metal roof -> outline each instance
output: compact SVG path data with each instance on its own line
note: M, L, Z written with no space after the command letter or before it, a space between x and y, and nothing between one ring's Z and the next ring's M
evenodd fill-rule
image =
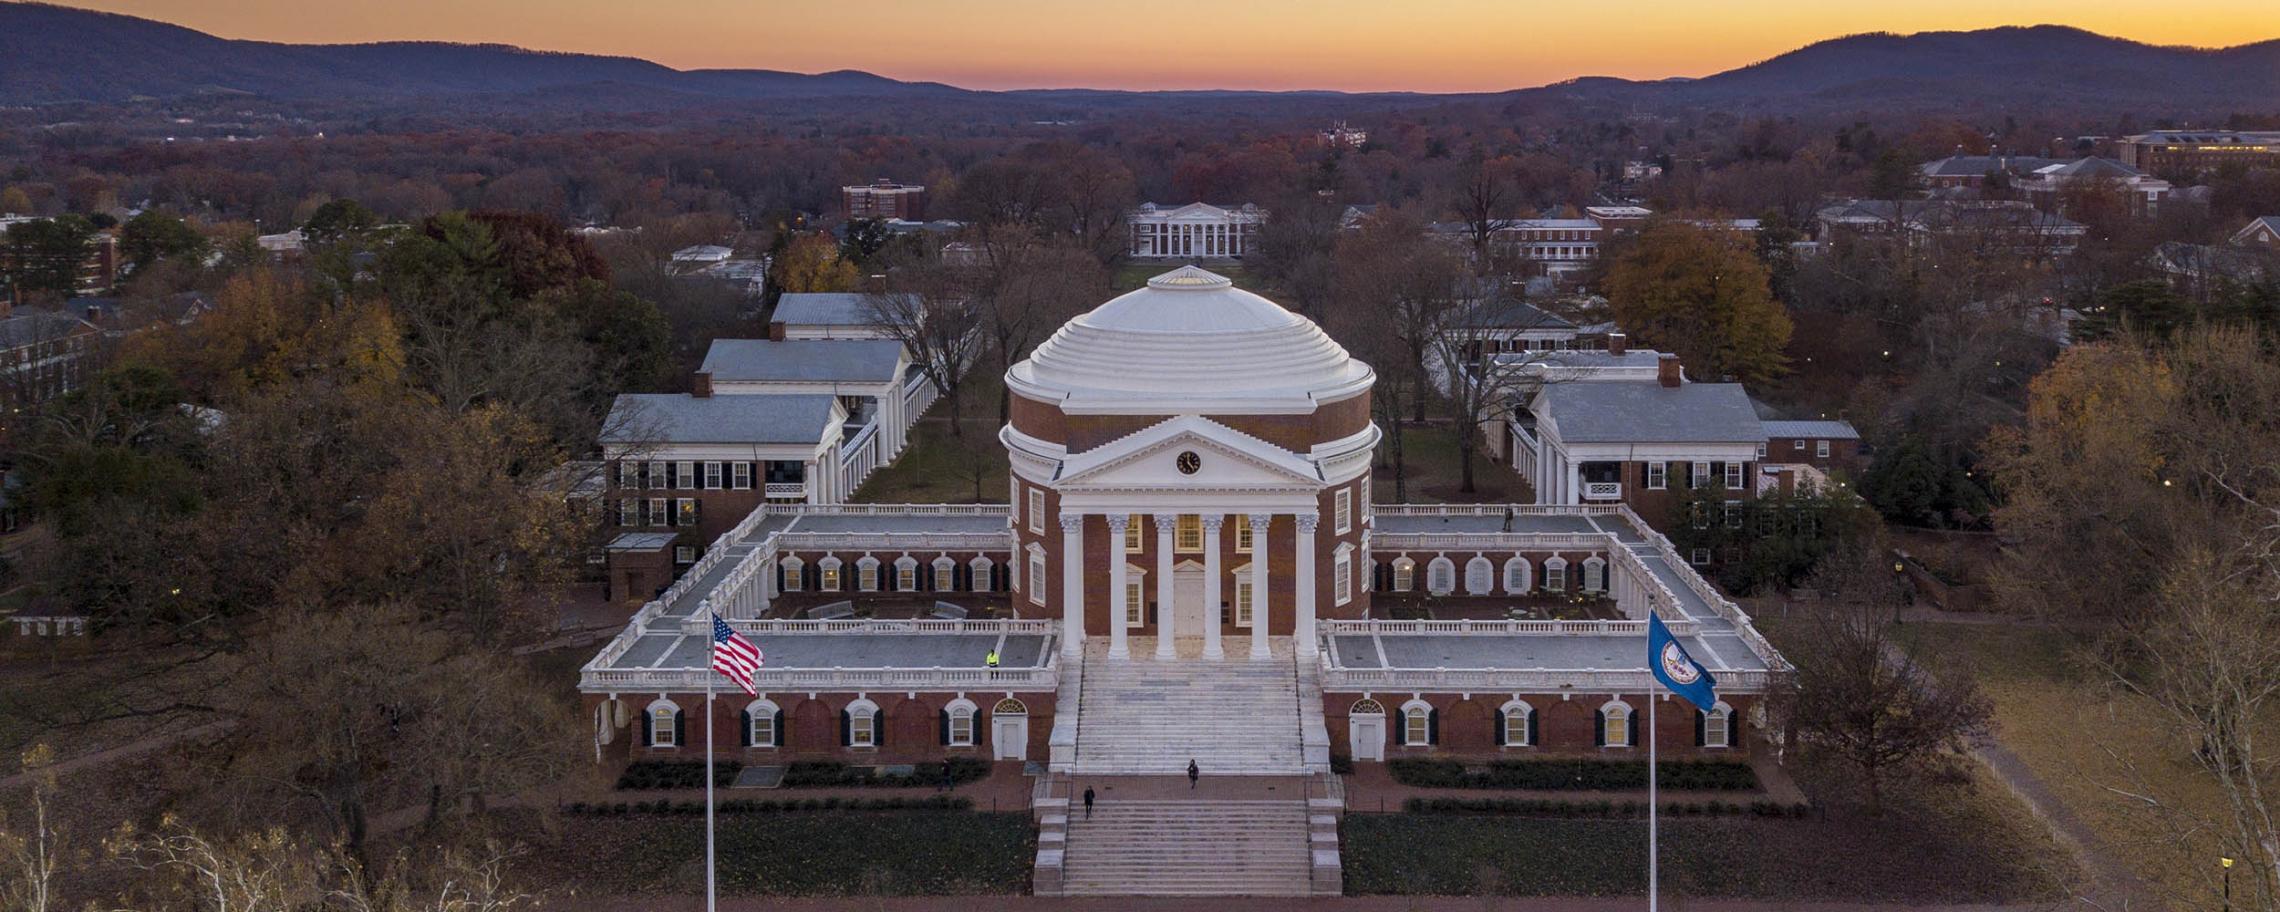
M687 394L622 394L617 396L602 435L603 443L634 444L658 443L673 444L714 443L739 444L819 444L831 428L838 399L828 394L746 394L697 397Z
M1846 421L1838 420L1767 420L1762 423L1766 439L1797 438L1860 439L1858 431Z
M1761 423L1740 383L1686 383L1668 388L1657 382L1607 381L1582 381L1547 385L1541 394L1561 440L1572 443L1710 443L1714 442L1757 443L1764 439Z
M892 340L782 340L720 339L713 342L699 370L711 373L714 382L849 382L882 383L896 380L902 357L902 344Z

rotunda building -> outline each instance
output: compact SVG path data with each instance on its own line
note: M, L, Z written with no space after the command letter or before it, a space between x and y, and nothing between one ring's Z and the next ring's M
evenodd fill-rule
M1017 599L1022 614L1061 617L1064 649L1074 653L1103 640L1111 657L1148 649L1161 658L1269 654L1271 638L1292 637L1301 653L1313 650L1317 617L1359 618L1368 608L1369 473L1379 433L1370 416L1374 373L1307 319L1206 270L1190 266L1167 273L1068 322L1006 375L1011 411L1000 436L1010 454Z

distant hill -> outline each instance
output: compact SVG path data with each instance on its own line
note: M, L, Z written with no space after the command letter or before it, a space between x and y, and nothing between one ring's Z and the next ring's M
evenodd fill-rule
M810 75L766 70L678 70L634 58L532 51L503 45L399 42L347 45L301 45L226 39L152 20L37 3L0 2L0 104L37 104L240 93L284 100L414 102L424 99L526 100L556 110L666 110L721 100L893 98L918 101L954 99L1112 107L1173 102L1240 104L1269 98L1333 105L1363 99L1413 104L1441 97L1400 93L1360 96L1329 93L1041 91L985 92L846 71ZM2200 110L2270 110L2280 98L2280 40L2216 50L2152 46L2056 25L1908 35L1865 34L1824 41L1752 65L1697 79L1638 81L1592 76L1506 95L1611 102L1638 106L1715 105L1740 109L1930 108L1995 105L2012 108L2052 105Z

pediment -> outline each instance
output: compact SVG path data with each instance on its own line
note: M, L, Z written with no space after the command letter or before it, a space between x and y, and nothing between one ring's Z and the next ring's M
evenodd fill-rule
M1074 488L1123 489L1238 489L1320 487L1322 480L1311 461L1274 445L1198 416L1180 416L1082 453L1066 456L1057 486L1064 491ZM1181 461L1191 453L1193 471L1183 471Z

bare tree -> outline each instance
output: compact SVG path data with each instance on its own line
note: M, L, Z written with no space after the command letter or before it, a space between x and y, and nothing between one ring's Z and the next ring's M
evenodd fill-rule
M51 819L52 799L56 789L56 776L50 767L56 759L51 748L37 744L22 757L22 765L34 779L28 805L29 819L22 833L11 832L6 820L0 817L0 908L15 912L49 912L66 907L58 889L68 845L57 819Z
M1392 212L1371 220L1362 230L1340 238L1338 285L1340 313L1330 322L1342 328L1341 338L1352 349L1378 349L1372 337L1389 336L1396 343L1400 368L1423 378L1432 375L1427 356L1434 339L1466 297L1466 278L1463 263L1443 245L1426 234L1424 227L1411 217ZM1425 421L1427 397L1421 391L1411 398L1412 421ZM1391 364L1385 359L1372 359L1383 374Z
M1491 258L1491 247L1495 233L1510 225L1510 211L1514 197L1513 164L1509 158L1488 156L1485 150L1476 148L1469 157L1464 182L1458 191L1457 208L1471 246L1473 268L1476 274L1486 274Z
M935 262L908 267L890 275L890 289L864 296L869 321L901 342L906 352L942 397L949 399L951 434L962 438L962 390L968 373L975 367L989 338L982 330L983 312L974 290L974 268Z
M1525 407L1527 396L1558 379L1557 373L1544 370L1549 352L1528 350L1517 344L1518 330L1508 326L1486 325L1490 321L1465 319L1472 315L1486 316L1497 305L1485 302L1480 308L1452 311L1430 337L1429 360L1433 366L1436 384L1447 403L1454 425L1453 431L1460 456L1461 475L1460 492L1472 494L1476 490L1474 460L1484 441L1484 431L1502 419L1511 419L1515 409Z

